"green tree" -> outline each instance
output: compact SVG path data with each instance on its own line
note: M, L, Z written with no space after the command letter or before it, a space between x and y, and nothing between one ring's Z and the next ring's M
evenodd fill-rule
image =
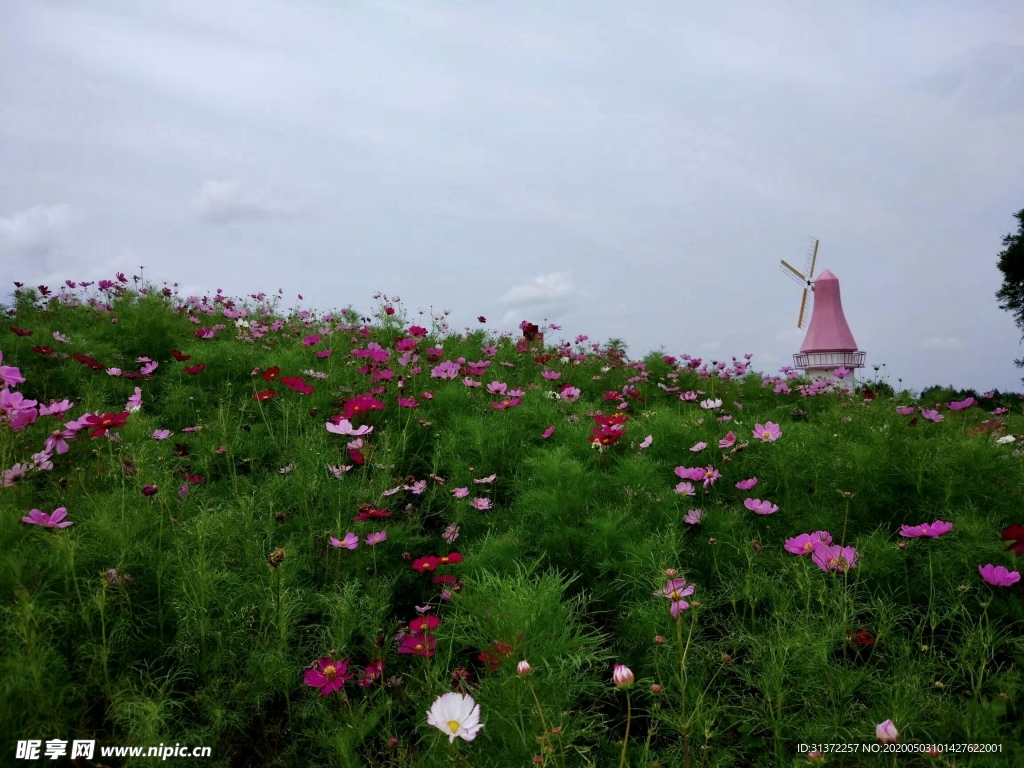
M1005 248L999 255L998 268L1004 275L1003 284L996 294L1000 308L1012 312L1017 326L1024 331L1024 209L1014 214L1019 223L1017 234L1008 234L1003 241ZM1024 359L1019 359L1014 362L1019 367L1024 367Z

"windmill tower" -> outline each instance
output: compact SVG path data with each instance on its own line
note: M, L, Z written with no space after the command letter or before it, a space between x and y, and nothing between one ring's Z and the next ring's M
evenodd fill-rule
M847 389L853 389L855 369L864 367L865 351L859 351L845 318L842 306L838 279L827 269L822 271L817 280L812 280L819 244L815 239L802 274L784 260L780 263L782 270L804 287L798 318L798 327L803 328L809 313L810 319L806 336L799 352L793 355L795 367L804 370L805 375L815 380L825 380ZM845 378L839 379L833 373L841 366L850 372Z

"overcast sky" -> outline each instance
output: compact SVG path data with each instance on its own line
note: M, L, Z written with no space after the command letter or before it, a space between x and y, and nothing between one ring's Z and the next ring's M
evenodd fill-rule
M0 290L7 296L13 280L54 283L144 271L147 279L176 281L191 292L222 288L232 296L283 288L289 305L301 292L308 308L371 307L374 289L401 296L406 307L451 307L456 330L486 314L489 329L516 331L521 319L559 323L562 337L623 338L633 359L657 348L722 360L752 352L755 370L774 373L798 351L805 332L795 327L801 290L779 270L780 258L802 268L810 238L821 239L818 265L839 277L847 320L869 367L885 363L891 384L918 389L931 384L1020 391L1020 331L993 298L1001 283L996 257L1024 202L1024 4L1017 0L904 0L715 2L579 0L293 0L256 3L231 0L0 0Z

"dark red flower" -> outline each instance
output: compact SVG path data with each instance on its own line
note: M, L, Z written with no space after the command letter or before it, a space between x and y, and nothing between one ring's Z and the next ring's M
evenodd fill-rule
M40 345L36 345L31 349L36 353L44 355L51 355L55 353L54 349L44 346Z
M178 350L174 348L171 353L175 360L182 362L187 361L191 359L191 355L186 355Z
M195 375L201 372L205 369L205 364L199 363L199 364L184 367L183 369L186 373L191 375Z
M603 446L612 445L625 435L625 430L612 426L594 427L593 434L587 439L592 443L599 444Z
M351 420L355 416L365 413L372 410L381 410L385 408L385 404L377 400L371 395L363 393L351 398L344 403L344 409L343 418Z
M1021 557L1024 553L1024 525L1019 524L1013 524L1002 533L1001 538L1002 541L1008 541L1013 542L1003 551L1013 551L1016 557Z
M81 353L73 353L72 357L81 363L95 370L104 370L104 366L93 359Z
M310 394L313 392L313 388L300 377L282 377L280 380L283 385L294 391L304 394Z
M876 645L876 638L872 637L867 630L863 628L854 633L849 629L846 630L846 635L855 645L862 646Z
M278 396L278 393L269 389L263 391L255 393L253 399L257 401L262 401L274 398Z
M187 483L194 484L202 484L205 480L204 476L189 474L188 472L184 472L184 476Z
M39 291L43 297L47 297L51 294L51 290L45 285L39 285L38 288Z
M486 317L481 315L482 316L478 316L478 322L482 323L486 323Z
M446 555L438 556L437 558L441 564L447 564L454 565L463 562L463 556L457 552L452 552Z
M147 485L142 488L143 495L147 496L151 496L157 493L158 487L157 485Z
M356 522L389 517L393 514L385 509L377 508L367 502L360 506L357 516L353 518Z
M268 383L272 381L277 377L280 372L280 367L274 366L267 369L262 373L262 377L264 381Z
M440 564L440 560L436 557L432 555L429 555L418 558L414 560L411 567L415 570L422 572L435 571Z
M8 328L15 334L22 337L31 336L33 332L25 329L21 329L12 325Z
M84 427L92 430L89 438L97 438L106 434L109 429L125 427L130 413L126 411L117 414L111 413L106 413L101 415L91 414L86 415L80 422Z

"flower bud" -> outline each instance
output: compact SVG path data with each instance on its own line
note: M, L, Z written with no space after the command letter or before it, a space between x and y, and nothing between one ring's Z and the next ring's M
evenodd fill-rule
M666 641L664 637L660 635L656 635L654 639L654 643L657 645L664 645Z
M658 694L662 692L662 686L655 683L650 686L650 691L654 694Z
M533 670L527 660L523 660L518 663L517 670L517 675L524 676L528 674Z
M891 719L882 722L876 726L876 736L879 741L884 744L891 744L897 742L899 735Z
M677 570L673 568L666 568L664 571L665 576L671 578L677 576Z
M633 684L635 678L632 672L627 666L620 664L615 664L613 672L613 682L615 686L621 688L628 687Z

